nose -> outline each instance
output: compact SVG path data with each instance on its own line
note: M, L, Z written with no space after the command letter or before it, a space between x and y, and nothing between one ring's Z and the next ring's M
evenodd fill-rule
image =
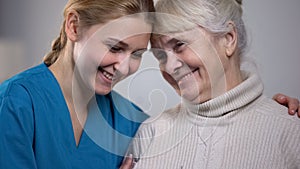
M167 60L164 66L164 69L168 74L173 75L178 75L180 70L183 66L184 65L182 60L175 54L174 53L173 51L167 51L166 54L167 56Z
M113 63L114 70L116 70L123 74L123 75L127 75L129 72L129 66L130 66L129 64L130 54L124 53L120 53L120 54L114 57L114 65Z

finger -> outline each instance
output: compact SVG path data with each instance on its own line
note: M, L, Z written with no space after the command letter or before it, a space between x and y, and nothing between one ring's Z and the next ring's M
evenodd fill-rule
M287 96L286 96L282 94L279 93L273 96L273 98L274 100L283 105L287 105L288 104L288 100Z
M295 98L287 97L288 103L289 114L293 115L296 114L297 111L299 107L299 100ZM298 114L299 116L299 113Z
M133 159L132 154L128 155L130 156L125 157L125 158L120 168L121 169L132 169Z
M279 93L279 94L274 95L273 98L276 101L280 104L285 106L288 107L288 113L291 115L295 115L297 111L299 108L299 100L295 98L289 97L285 95Z

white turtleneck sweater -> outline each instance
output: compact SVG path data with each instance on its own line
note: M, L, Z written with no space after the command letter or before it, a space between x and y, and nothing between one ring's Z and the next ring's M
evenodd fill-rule
M294 116L288 116L287 109L262 95L263 87L261 80L256 74L249 74L243 82L233 89L218 97L204 103L197 105L193 105L185 102L175 108L166 111L155 118L151 118L144 122L139 129L127 153L133 154L136 161L135 169L293 169L300 168L300 119Z

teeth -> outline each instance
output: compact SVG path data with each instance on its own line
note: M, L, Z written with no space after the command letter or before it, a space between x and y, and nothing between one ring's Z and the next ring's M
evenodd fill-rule
M188 74L183 77L179 80L179 84L191 77L193 73L192 72Z
M183 77L183 80L185 80L191 76L193 74L191 73L188 74Z
M113 76L108 73L104 71L103 70L103 75L110 80L114 79L113 78Z
M193 76L194 78L194 72L198 71L198 69L195 69L195 70L187 74L180 79L179 79L178 83L179 85L190 78L191 77Z

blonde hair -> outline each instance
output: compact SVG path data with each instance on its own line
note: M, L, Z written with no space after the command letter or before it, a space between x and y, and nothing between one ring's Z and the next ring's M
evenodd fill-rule
M180 0L160 0L156 3L155 8L157 13L156 20L154 28L154 32L159 33L168 33L188 30L198 25L210 32L217 35L222 35L230 30L227 25L228 21L233 21L236 27L238 34L238 49L239 55L243 55L247 47L247 36L244 23L242 19L243 10L242 7L242 0ZM162 14L169 14L165 16Z
M65 48L67 41L65 30L65 24L66 20L65 20L67 16L70 11L75 11L79 14L80 20L79 25L82 27L87 27L98 24L107 22L110 20L116 19L124 16L133 14L137 13L148 12L154 12L153 0L69 0L66 5L64 9L64 20L60 32L59 37L53 42L52 46L52 50L46 55L44 59L44 63L49 66L53 64L57 59L61 51Z

